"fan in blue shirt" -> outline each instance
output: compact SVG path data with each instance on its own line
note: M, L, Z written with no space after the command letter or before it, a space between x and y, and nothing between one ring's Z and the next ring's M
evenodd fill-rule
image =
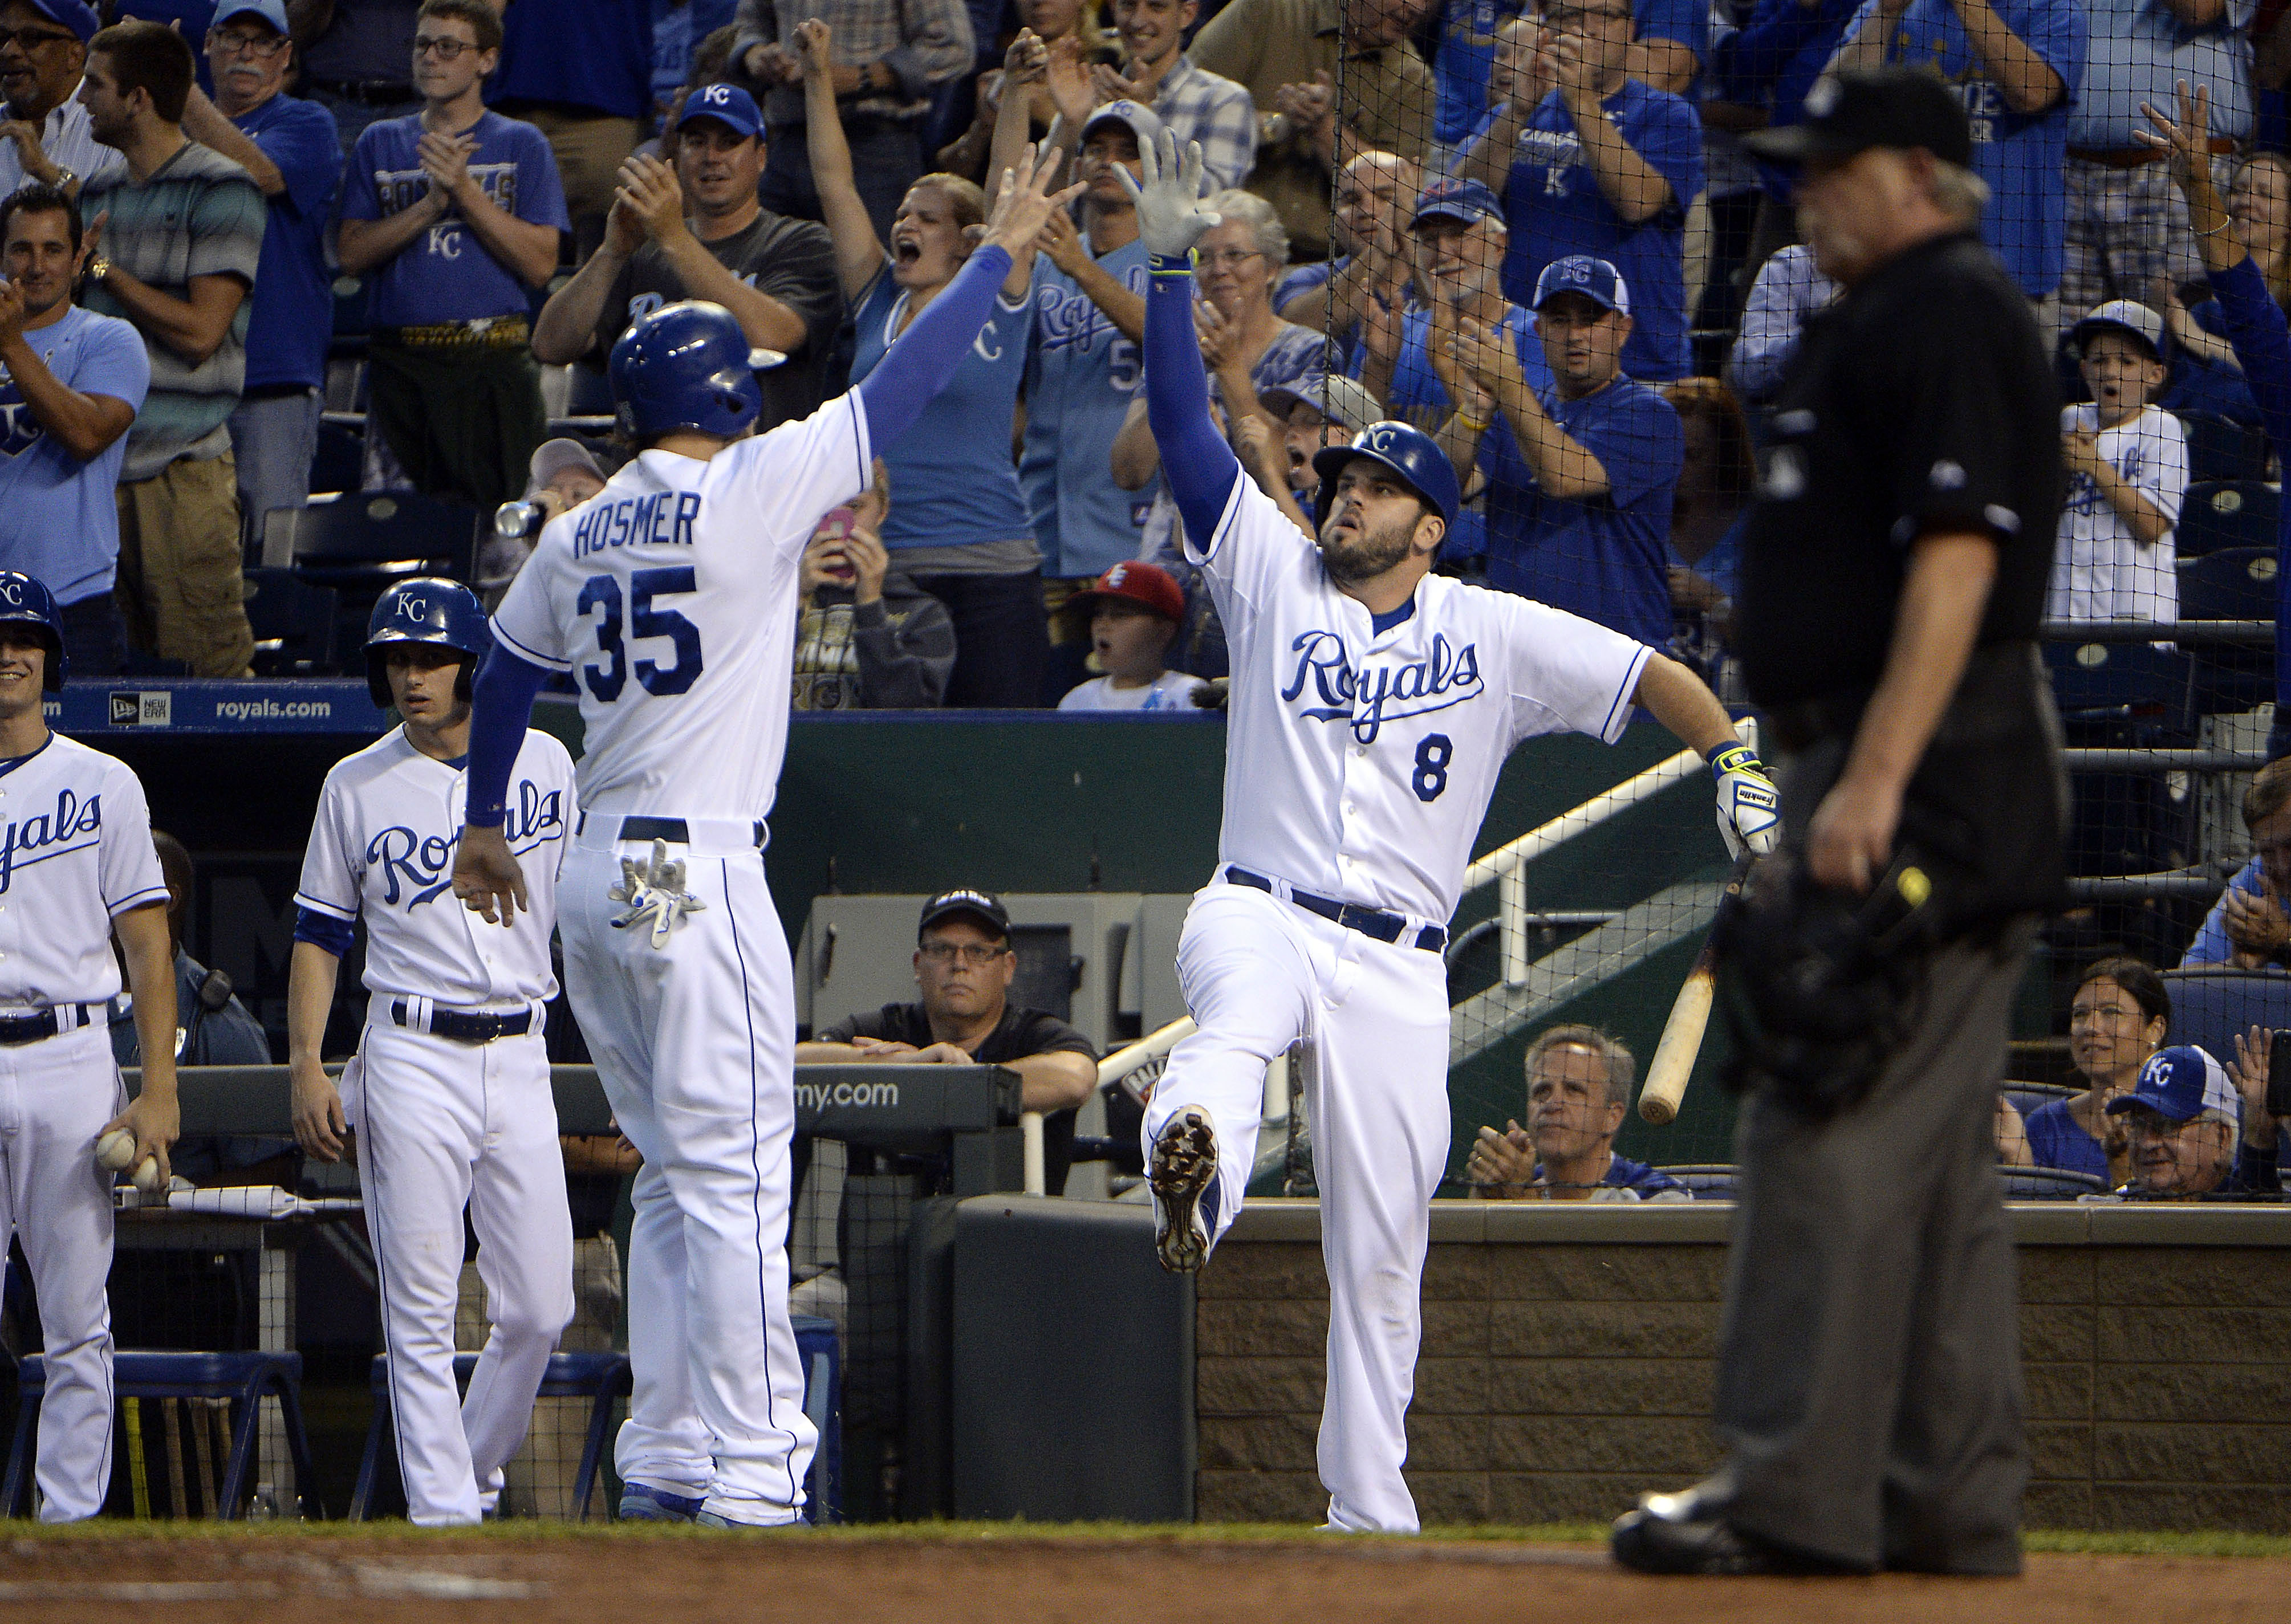
M1671 620L1667 569L1672 500L1684 458L1683 433L1676 411L1660 394L1627 377L1619 364L1632 327L1629 288L1610 263L1576 255L1545 268L1533 308L1550 384L1536 388L1508 331L1467 326L1458 358L1498 406L1509 434L1483 433L1458 461L1467 479L1475 462L1487 475L1488 584L1569 611L1659 648L1668 641Z
M1564 1024L1547 1029L1530 1045L1525 1060L1529 1125L1510 1120L1503 1130L1482 1126L1466 1156L1465 1178L1488 1199L1614 1199L1610 1190L1627 1190L1636 1199L1690 1199L1686 1187L1666 1172L1613 1155L1612 1143L1628 1113L1635 1082L1636 1062L1628 1049L1597 1028Z

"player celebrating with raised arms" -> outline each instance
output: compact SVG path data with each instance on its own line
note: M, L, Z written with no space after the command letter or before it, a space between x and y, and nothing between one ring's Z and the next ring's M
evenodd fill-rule
M165 1190L179 1123L174 1068L176 998L165 884L141 782L124 763L50 732L44 716L44 694L61 691L67 673L60 615L48 588L27 574L0 570L0 1090L10 1125L0 1140L0 1250L12 1236L22 1244L36 1292L47 1372L35 1468L42 1522L76 1521L100 1513L110 1477L113 1442L113 1346L106 1285L113 1255L112 1175L97 1161L100 1147L112 1167L136 1169L139 1186ZM123 945L143 1064L140 1097L128 1107L109 1036L105 1006L122 988L113 933Z
M562 931L570 996L622 1130L642 1153L629 1258L631 1411L615 1445L624 1516L727 1525L782 1525L800 1519L816 1430L802 1411L804 1380L787 1309L793 1111L793 974L760 853L786 742L800 556L823 514L868 488L872 454L911 426L969 354L1017 255L1079 188L1049 194L1055 155L1036 170L1031 151L1004 182L977 249L857 387L805 420L751 437L760 403L748 343L728 312L709 304L674 304L637 321L614 347L609 368L623 430L642 448L595 499L551 523L494 616L495 646L478 676L469 819L455 866L455 891L486 918L512 916L526 888L502 822L509 761L546 673L574 672L583 716L583 820L566 870Z
M1526 737L1571 729L1614 741L1638 705L1711 761L1728 849L1772 847L1773 791L1716 700L1687 668L1638 643L1545 604L1431 575L1434 556L1461 504L1454 469L1429 436L1388 421L1318 453L1317 543L1248 480L1210 420L1192 308L1191 247L1218 218L1198 206L1201 155L1165 134L1132 187L1152 268L1146 339L1147 411L1193 562L1203 567L1232 651L1228 762L1218 874L1193 901L1178 947L1179 978L1199 1030L1175 1048L1143 1123L1162 1263L1197 1270L1237 1210L1253 1164L1266 1065L1302 1039L1331 1312L1318 1464L1337 1530L1415 1532L1419 1517L1403 1475L1431 1199L1447 1163L1449 1012L1443 950L1473 842L1506 757Z
M575 813L572 759L554 737L527 731L518 741L505 836L528 874L531 912L506 932L485 927L448 896L451 857L463 821L473 668L491 645L482 604L464 586L425 578L395 584L375 603L365 652L375 703L398 708L403 725L335 765L326 779L301 877L289 987L289 1056L294 1131L306 1153L338 1162L346 1129L355 1129L359 1181L380 1282L395 1436L411 1521L425 1527L474 1524L497 1502L504 1467L523 1442L554 1342L574 1313L572 1230L543 1031L545 1003L557 993L551 953L556 884ZM341 966L359 916L366 922L367 1022L338 1090L321 1068L321 1046ZM491 1331L462 1400L453 1365L465 1207L476 1233Z

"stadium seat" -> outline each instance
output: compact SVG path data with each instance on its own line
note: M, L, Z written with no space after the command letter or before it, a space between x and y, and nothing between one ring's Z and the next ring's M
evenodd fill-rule
M345 275L336 277L332 285L333 307L330 355L363 356L371 326L367 285L362 277Z
M567 417L612 416L615 406L608 379L601 370L576 363L570 368L566 413Z
M246 611L255 642L253 667L259 676L309 676L332 674L335 669L335 622L340 596L335 589L306 582L287 570L252 567L245 570Z
M1739 1171L1733 1164L1683 1164L1656 1167L1655 1171L1673 1178L1688 1188L1696 1199L1731 1200L1734 1198Z
M479 515L473 506L405 492L348 493L330 501L312 500L287 528L285 559L280 558L276 524L265 533L265 564L289 563L296 572L317 582L377 592L392 580L413 575L442 575L466 581L472 569Z
M2148 644L2046 643L2043 647L2057 707L2064 717L2072 720L2137 720L2173 727L2186 726L2192 661L2175 649L2158 649Z
M208 1398L233 1401L232 1447L215 1504L219 1519L240 1518L260 1422L261 1399L268 1395L278 1399L289 1454L308 1513L317 1514L316 1478L299 1400L301 1356L291 1351L163 1352L122 1350L113 1356L116 1399ZM20 1362L18 1375L20 1406L15 1435L0 1491L0 1508L12 1516L27 1514L31 1487L31 1462L44 1388L44 1356L30 1355Z
M2024 1119L2036 1109L2058 1100L2073 1097L2084 1091L2070 1086L2009 1081L2004 1085L2003 1093Z
M2277 554L2271 540L2265 547L2239 547L2179 561L2180 617L2183 620L2273 620L2277 611ZM2252 647L2191 645L2192 676L2191 705L2199 715L2247 711L2274 699L2274 660L2271 650Z
M2199 967L2166 972L2163 979L2171 998L2172 1020L2167 1041L2174 1044L2194 1044L2226 1064L2234 1059L2234 1036L2255 1026L2271 1028L2291 1028L2291 973L2225 967Z
M2265 548L2271 553L2276 546L2281 499L2279 489L2249 478L2191 484L2186 492L2174 537L2176 555L2182 563L2230 548ZM2195 618L2183 599L2180 612L2182 619Z
M628 1356L621 1353L559 1353L551 1354L537 1397L587 1397L593 1401L575 1486L576 1520L586 1521L596 1476L603 1457L615 1400L631 1392L631 1379ZM390 1427L389 1358L386 1354L374 1357L369 1382L374 1397L372 1420L349 1511L350 1521L365 1521L369 1512L383 1443ZM465 1388L480 1356L467 1352L454 1356L455 1381Z
M2260 481L2266 477L2268 448L2264 435L2255 428L2213 412L2190 412L2179 414L2187 444L2191 483L2198 485L2213 482Z
M364 424L351 420L350 413L331 414L322 417L309 477L309 492L315 493L356 492L361 487L364 457Z
M2103 1194L2108 1187L2102 1179L2088 1173L2065 1169L2024 1166L2000 1166L1998 1171L2006 1200L2072 1200L2080 1196Z

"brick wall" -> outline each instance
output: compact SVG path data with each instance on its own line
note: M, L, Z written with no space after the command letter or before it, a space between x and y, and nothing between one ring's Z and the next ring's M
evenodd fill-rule
M1717 1463L1708 1421L1730 1209L1444 1203L1436 1210L1424 1291L1425 1335L1411 1421L1410 1481L1426 1523L1596 1521L1613 1516L1643 1491L1681 1486ZM2033 1527L2291 1531L2291 1209L2032 1205L2014 1210L2022 1263L2022 1348L2034 1475L2027 1514ZM1272 1201L1247 1208L1200 1280L1197 1324L1198 1514L1202 1521L1317 1521L1325 1509L1314 1464L1327 1315L1315 1203Z

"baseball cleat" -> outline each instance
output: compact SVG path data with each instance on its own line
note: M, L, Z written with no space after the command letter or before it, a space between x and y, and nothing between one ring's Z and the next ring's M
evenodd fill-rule
M1194 1273L1203 1268L1213 1239L1214 1211L1205 1212L1204 1193L1211 1191L1218 1165L1214 1128L1207 1113L1196 1108L1185 1109L1167 1122L1154 1141L1148 1172L1156 1215L1156 1252L1162 1268L1173 1273Z
M618 1520L678 1524L693 1522L703 1503L703 1497L678 1495L642 1483L627 1483L618 1508Z

